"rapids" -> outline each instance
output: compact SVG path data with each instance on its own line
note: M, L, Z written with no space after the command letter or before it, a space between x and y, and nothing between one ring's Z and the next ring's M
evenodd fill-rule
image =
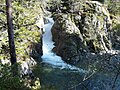
M61 69L68 69L81 72L83 73L88 72L84 70L71 65L66 63L62 60L60 56L57 56L53 51L52 53L52 49L56 46L54 46L54 42L52 40L52 36L51 29L54 23L53 19L52 18L48 18L49 22L50 23L45 24L44 28L45 26L45 33L43 35L43 54L42 59L44 63L47 63L52 65Z

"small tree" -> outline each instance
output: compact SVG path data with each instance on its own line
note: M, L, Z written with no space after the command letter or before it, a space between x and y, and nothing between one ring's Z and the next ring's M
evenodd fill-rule
M12 66L15 62L16 64L16 54L15 50L14 37L13 23L12 16L12 3L11 5L12 0L6 0L6 10L7 20L8 32L9 44L10 52L10 56L12 58L10 58Z

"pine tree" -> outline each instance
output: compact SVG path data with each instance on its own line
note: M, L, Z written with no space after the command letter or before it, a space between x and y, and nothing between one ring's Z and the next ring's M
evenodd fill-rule
M9 44L10 52L10 56L12 58L10 58L12 66L15 62L16 64L16 54L15 50L14 37L13 23L12 16L12 3L11 5L12 0L6 0L6 10L7 20L8 32Z

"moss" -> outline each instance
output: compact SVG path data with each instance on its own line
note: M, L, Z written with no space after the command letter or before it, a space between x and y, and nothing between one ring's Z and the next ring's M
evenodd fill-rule
M120 16L120 2L114 2L110 1L112 2L108 3L108 9L111 14L118 16Z
M117 30L119 35L120 33L120 24L116 24L115 26L114 24L113 31L114 29L116 33Z
M99 21L104 22L104 17L102 16L96 16Z

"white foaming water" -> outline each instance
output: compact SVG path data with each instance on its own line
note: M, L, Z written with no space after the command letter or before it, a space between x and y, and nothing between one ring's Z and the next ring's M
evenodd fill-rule
M51 29L54 23L53 19L52 18L48 18L49 22L48 24L45 24L45 33L43 35L43 57L42 55L43 62L48 63L60 68L60 69L64 69L64 68L77 71L84 73L88 72L87 71L76 67L74 66L72 66L66 63L62 60L60 56L57 56L54 52L53 54L52 49L54 48L54 44L53 46L54 42L52 40L52 36Z

